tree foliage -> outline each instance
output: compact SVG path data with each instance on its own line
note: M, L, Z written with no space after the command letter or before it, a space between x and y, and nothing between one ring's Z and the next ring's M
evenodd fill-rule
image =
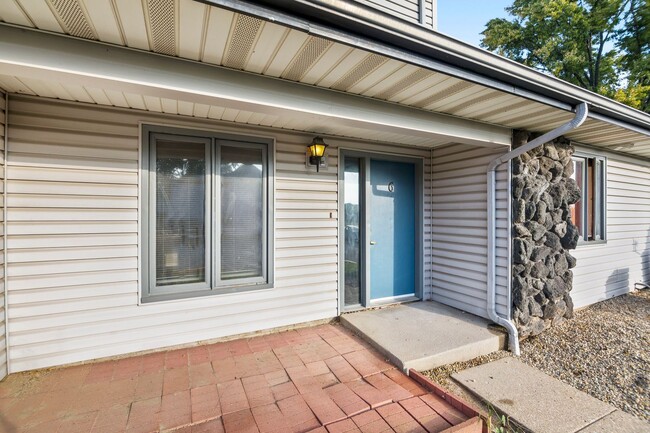
M489 21L483 34L482 46L533 68L556 76L586 89L615 98L636 108L648 111L650 107L650 19L649 0L514 0L512 5L506 9L513 19L493 19Z
M627 79L628 83L625 89L618 89L616 97L621 101L646 112L650 112L650 0L630 0L626 24L619 35L618 46L622 53L621 60L621 68L628 73Z

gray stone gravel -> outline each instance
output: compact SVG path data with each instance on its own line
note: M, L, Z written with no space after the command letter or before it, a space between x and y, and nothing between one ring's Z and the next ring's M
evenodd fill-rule
M650 421L650 290L643 290L635 293L617 297L577 311L574 318L550 329L538 336L521 342L521 360L570 385L639 418Z

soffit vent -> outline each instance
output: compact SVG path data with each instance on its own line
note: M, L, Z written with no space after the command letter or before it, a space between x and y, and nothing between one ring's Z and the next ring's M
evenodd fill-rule
M492 92L491 93L484 95L480 97L473 97L472 99L448 108L444 110L449 113L454 114L457 112L464 110L470 107L484 102L489 101L498 97L503 96L500 92Z
M294 59L292 63L286 68L281 77L289 80L300 81L304 75L308 72L313 65L320 57L333 43L322 38L310 37L309 41L304 46L304 47Z
M244 69L250 53L259 31L262 25L262 21L256 18L239 14L236 20L231 34L230 41L225 60L223 64L228 67L236 69Z
M463 91L473 86L475 84L468 82L459 82L441 91L427 97L413 104L421 108L425 108L438 101L443 100Z
M436 73L423 69L419 69L405 77L389 87L379 94L375 95L376 98L383 99L387 100L394 96L400 92L423 80L431 77L435 75Z
M68 34L78 37L87 39L96 40L98 39L89 22L81 6L77 0L48 0L51 8L64 26Z
M486 113L481 113L481 119L488 119L494 116L501 115L513 111L530 106L532 102L528 100L518 102L511 105L506 106L494 109Z
M522 121L526 126L526 130L527 128L537 126L540 122L542 125L549 120L548 119L540 120L537 119L548 114L556 114L557 110L554 108L548 108L543 110L537 111L532 115L529 113L518 116L513 118L509 118L504 121L509 125L519 125ZM565 112L560 112L561 115L565 115Z
M147 5L153 50L158 53L174 56L176 55L176 42L175 9L174 0L148 0Z
M370 54L347 74L341 78L331 86L332 88L345 91L347 90L367 76L383 64L389 60L387 59L375 54Z

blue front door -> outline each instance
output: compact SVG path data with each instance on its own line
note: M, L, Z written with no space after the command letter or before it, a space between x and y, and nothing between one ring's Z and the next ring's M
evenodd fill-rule
M382 160L370 159L370 189L367 204L368 231L367 238L370 245L370 253L369 291L371 300L415 294L415 281L416 219L415 164Z

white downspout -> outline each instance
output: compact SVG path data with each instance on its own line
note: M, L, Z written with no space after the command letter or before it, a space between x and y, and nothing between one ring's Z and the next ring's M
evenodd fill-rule
M487 204L488 208L487 217L488 257L487 266L488 270L487 281L487 313L490 320L506 328L509 335L509 348L516 356L520 355L518 332L511 320L499 316L496 311L496 221L495 217L496 201L496 170L498 166L509 161L518 156L555 139L578 127L586 120L588 113L588 105L584 102L577 106L575 115L572 120L516 149L509 152L492 161L487 167Z

